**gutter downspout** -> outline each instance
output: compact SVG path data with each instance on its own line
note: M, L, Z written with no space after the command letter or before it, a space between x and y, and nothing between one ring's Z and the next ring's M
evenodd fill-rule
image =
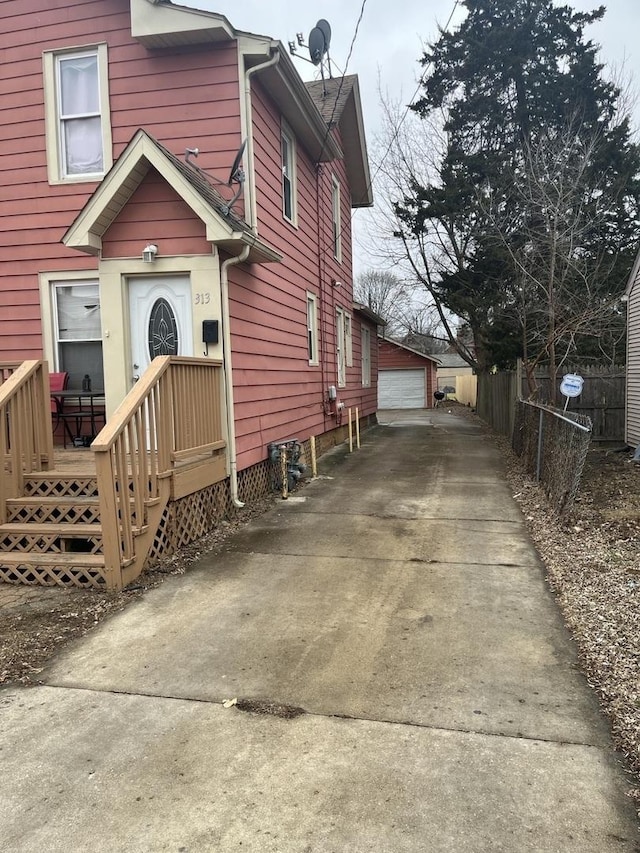
M225 389L228 443L229 447L229 469L231 497L234 507L243 508L245 504L238 499L237 461L237 452L235 427L230 322L228 268L241 263L247 259L251 246L246 244L238 256L227 259L220 264L221 280L224 377ZM245 71L245 93L247 132L247 155L249 163L250 183L250 223L253 232L257 234L257 210L256 206L252 108L251 99L251 75L277 64L280 59L280 53L276 51L270 59Z
M239 255L225 260L220 264L221 280L223 344L223 354L227 428L229 452L229 467L231 498L234 506L241 509L245 504L239 500L238 495L236 438L235 427L231 347L229 295L228 268L241 263L247 259L250 251L250 245L245 245Z
M250 225L253 231L257 234L257 210L255 186L254 152L253 137L252 101L251 94L251 77L256 73L278 64L280 57L280 53L276 48L276 51L270 59L245 71L245 102L246 106L247 158L249 163L250 185L250 209L249 213Z

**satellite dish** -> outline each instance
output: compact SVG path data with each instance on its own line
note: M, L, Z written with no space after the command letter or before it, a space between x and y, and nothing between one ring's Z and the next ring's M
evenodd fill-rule
M238 183L238 188L235 194L231 200L220 208L223 215L227 216L231 211L235 203L241 194L245 180L245 173L240 165L246 146L246 139L242 141L234 160L230 172L227 184L230 186L234 183Z
M320 65L327 48L325 37L325 34L322 29L316 26L311 31L308 38L309 50L311 60L314 65Z
M230 187L235 182L243 183L244 179L244 171L239 167L246 147L246 139L242 141L242 142L233 162L230 172L229 178L227 183Z
M325 52L328 52L329 50L331 39L331 29L330 25L328 21L324 19L320 19L316 24L316 29L320 29L323 33L325 40Z

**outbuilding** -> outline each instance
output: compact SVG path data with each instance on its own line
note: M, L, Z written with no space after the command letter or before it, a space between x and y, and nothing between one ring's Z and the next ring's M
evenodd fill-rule
M434 356L424 354L401 343L390 339L379 339L378 409L415 409L432 407L434 402L433 394L437 387L437 373L438 359Z

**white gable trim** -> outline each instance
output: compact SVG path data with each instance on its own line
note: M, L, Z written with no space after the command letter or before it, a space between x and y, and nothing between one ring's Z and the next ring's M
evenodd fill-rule
M237 252L243 245L250 245L253 251L250 260L266 262L282 260L282 256L262 242L251 232L235 229L223 216L202 197L173 163L143 130L139 130L63 237L63 243L69 247L94 255L99 255L102 247L102 237L153 166L205 225L206 239L233 252L234 244L238 246Z

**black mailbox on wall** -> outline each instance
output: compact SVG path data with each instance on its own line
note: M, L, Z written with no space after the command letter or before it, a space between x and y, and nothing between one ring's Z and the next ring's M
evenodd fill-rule
M217 344L219 339L219 322L216 320L204 320L202 324L202 339L204 343L211 344Z

